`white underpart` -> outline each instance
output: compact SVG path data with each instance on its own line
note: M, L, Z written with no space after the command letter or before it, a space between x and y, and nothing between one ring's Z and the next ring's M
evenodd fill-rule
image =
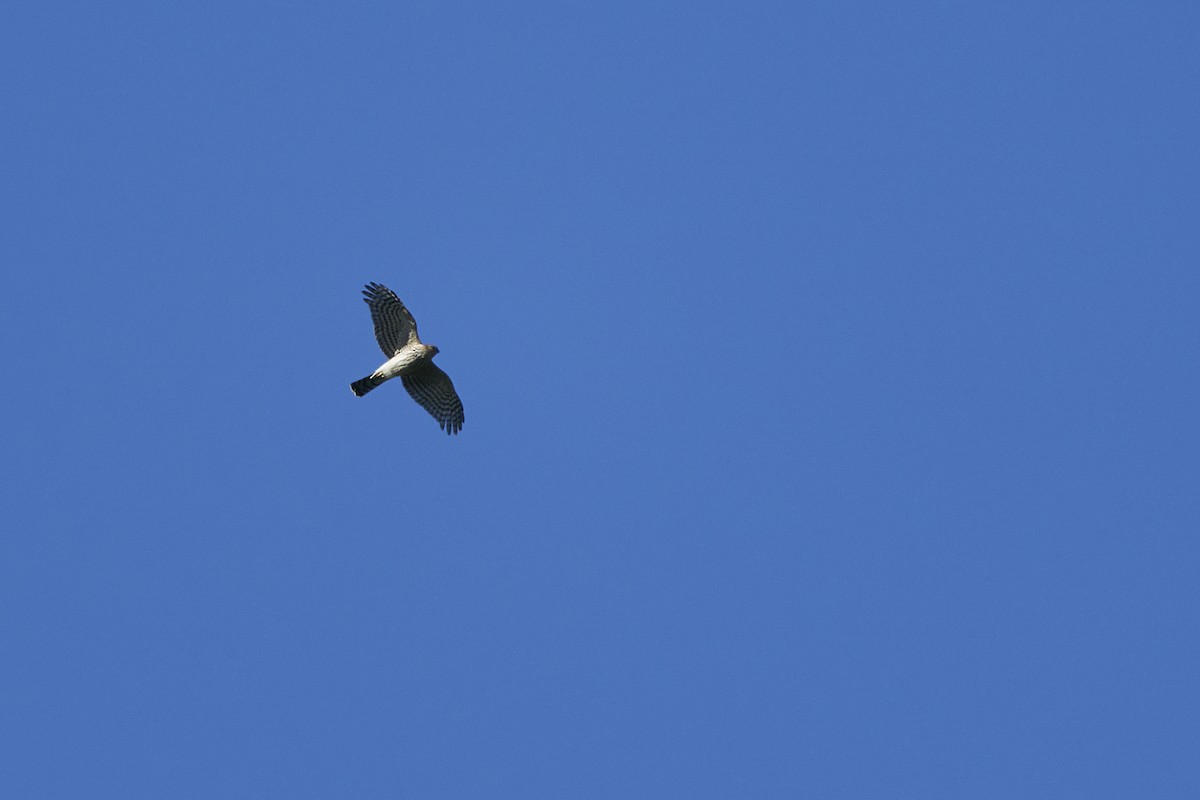
M428 346L418 342L404 347L394 356L383 364L370 377L379 378L386 380L409 373L422 366L428 361Z

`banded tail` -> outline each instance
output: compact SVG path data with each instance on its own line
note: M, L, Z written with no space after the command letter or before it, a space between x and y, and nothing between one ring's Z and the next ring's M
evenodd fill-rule
M376 387L382 384L386 379L372 375L351 383L350 387L356 396L361 397Z

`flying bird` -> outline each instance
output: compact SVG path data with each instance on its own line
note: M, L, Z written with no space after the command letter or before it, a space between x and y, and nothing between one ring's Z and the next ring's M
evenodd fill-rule
M439 351L438 347L420 342L415 320L396 294L383 285L371 282L363 289L364 300L369 307L377 341L388 360L370 375L349 385L355 395L360 397L386 381L398 376L411 397L431 415L448 434L458 434L465 420L462 403L448 375L432 362Z

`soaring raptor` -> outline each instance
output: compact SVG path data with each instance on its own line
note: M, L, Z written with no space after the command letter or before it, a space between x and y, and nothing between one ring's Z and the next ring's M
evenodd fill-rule
M389 289L381 284L369 283L363 291L365 301L369 307L377 341L388 360L370 375L349 385L355 395L360 397L391 378L399 376L410 396L438 421L440 427L449 434L458 434L465 420L462 403L448 375L432 362L440 350L435 346L424 344L419 339L415 320L399 298Z

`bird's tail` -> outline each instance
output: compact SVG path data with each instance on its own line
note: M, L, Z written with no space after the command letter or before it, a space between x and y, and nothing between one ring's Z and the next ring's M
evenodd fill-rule
M361 397L376 387L383 383L386 379L372 375L354 382L349 385L356 396Z

